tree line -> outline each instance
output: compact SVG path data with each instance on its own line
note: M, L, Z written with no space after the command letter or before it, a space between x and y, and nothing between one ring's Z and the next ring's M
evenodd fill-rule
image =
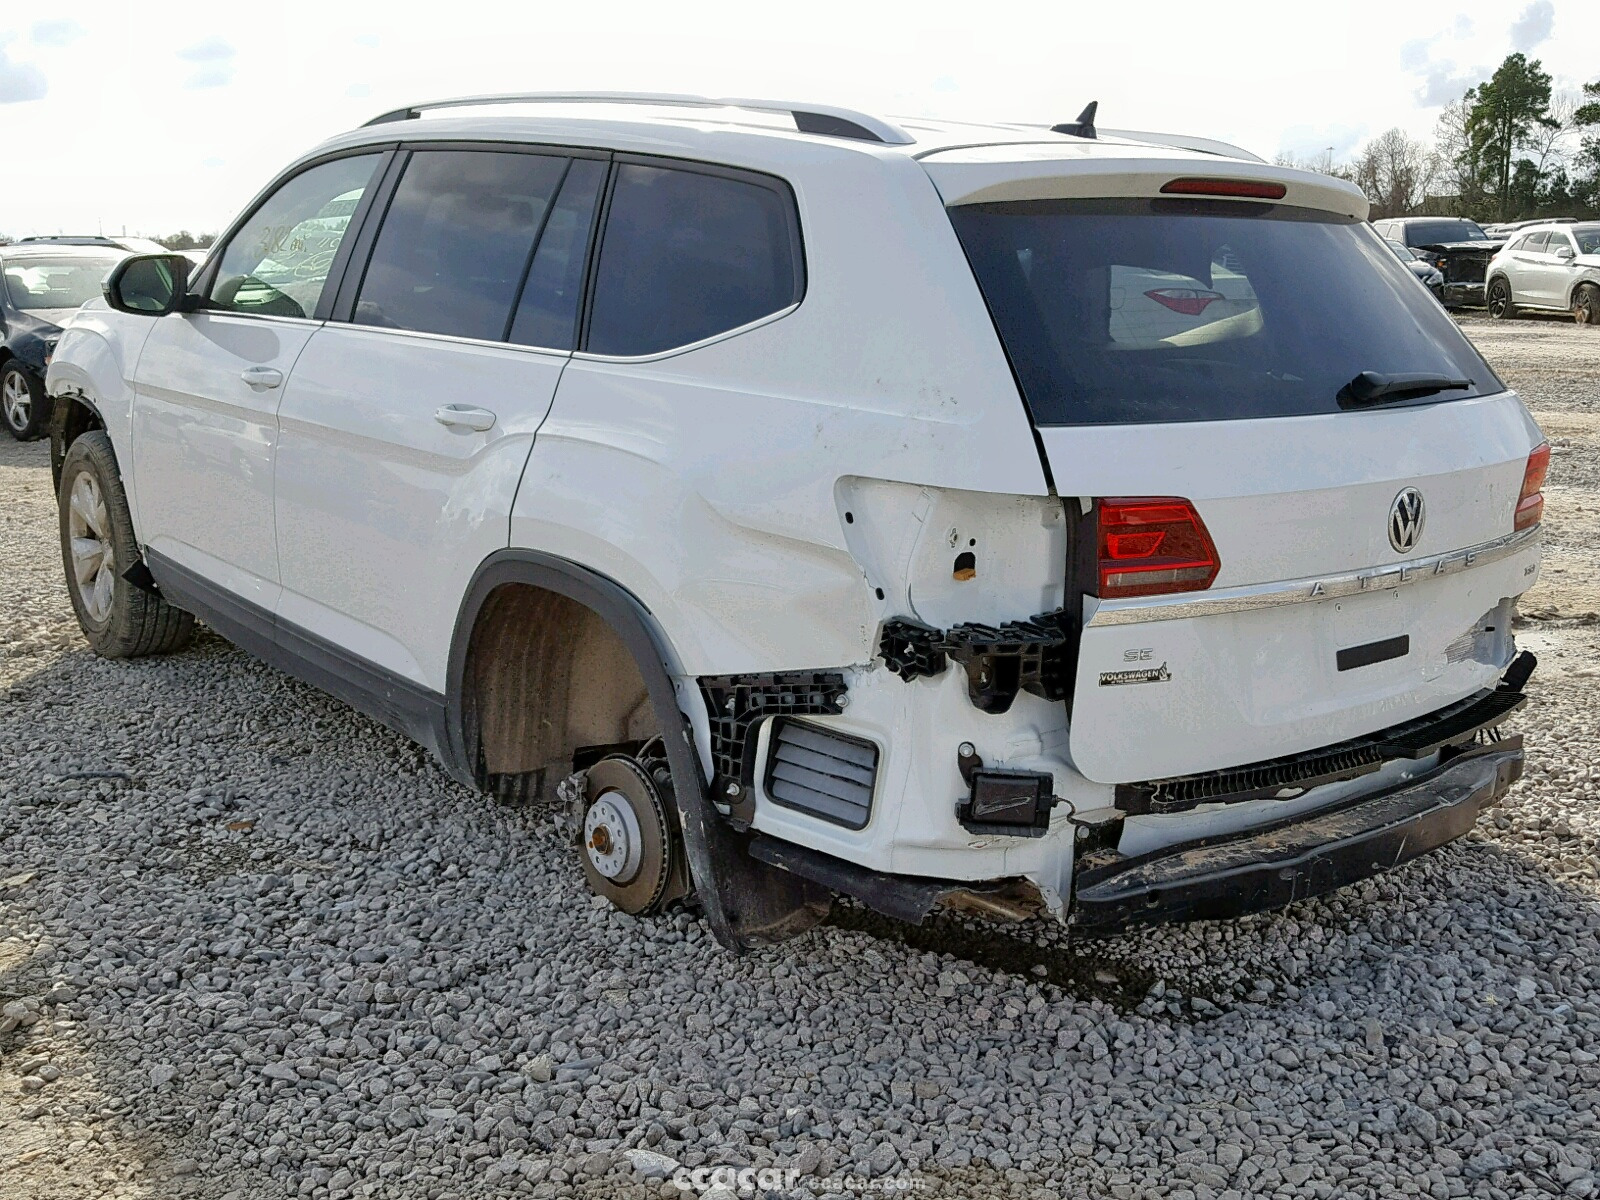
M1328 153L1308 159L1280 154L1278 163L1311 169L1352 181L1371 199L1373 219L1417 214L1463 216L1485 223L1554 216L1600 217L1600 80L1585 84L1578 93L1555 93L1541 62L1513 52L1488 81L1467 89L1461 98L1445 106L1431 140L1415 138L1396 127L1371 140L1350 162L1339 163Z

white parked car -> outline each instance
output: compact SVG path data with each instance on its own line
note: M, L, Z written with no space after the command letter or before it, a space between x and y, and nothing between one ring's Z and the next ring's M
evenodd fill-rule
M1514 316L1519 309L1572 312L1579 322L1600 325L1600 222L1547 224L1518 231L1489 263L1486 286L1487 306L1491 316L1502 320Z
M839 892L911 921L942 905L1015 918L1041 909L1090 932L1272 908L1374 874L1463 834L1521 773L1521 738L1498 734L1533 666L1512 644L1514 601L1536 579L1546 445L1528 413L1366 222L1367 201L1348 183L1157 135L888 121L847 110L673 97L531 95L419 105L328 141L274 179L193 275L180 255L130 259L67 328L50 368L66 581L88 641L113 658L181 648L194 619L412 736L464 783L516 797L573 775L579 861L594 891L636 914L694 895L718 938L740 948L803 931Z

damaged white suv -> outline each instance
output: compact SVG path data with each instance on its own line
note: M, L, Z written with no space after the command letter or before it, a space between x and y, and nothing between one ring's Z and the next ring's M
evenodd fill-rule
M425 744L457 779L512 797L582 772L577 851L592 888L631 913L693 898L722 942L740 948L804 930L839 892L911 921L943 905L1013 918L1043 910L1086 931L1263 910L1376 873L1463 834L1521 773L1521 738L1500 735L1534 664L1512 646L1513 602L1535 581L1547 446L1529 415L1365 221L1368 203L1352 186L1193 139L1095 131L1091 113L1056 129L885 121L846 110L683 97L530 95L420 105L331 140L278 176L194 273L180 255L128 259L63 334L48 373L67 583L89 642L112 657L177 649L194 619Z

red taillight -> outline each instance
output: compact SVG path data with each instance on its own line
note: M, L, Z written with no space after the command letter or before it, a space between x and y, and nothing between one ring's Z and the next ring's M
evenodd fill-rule
M1539 524L1542 519L1543 503L1542 489L1547 475L1551 450L1548 442L1543 442L1532 451L1528 458L1521 490L1514 517L1514 531L1519 531Z
M1279 183L1233 179L1195 178L1186 177L1172 180L1162 186L1160 191L1164 194L1282 199L1286 194L1286 185Z
M1143 293L1149 298L1175 312L1188 316L1201 316L1208 305L1224 298L1219 292L1192 288L1153 288Z
M1126 597L1208 589L1220 570L1220 560L1207 529L1191 502L1180 497L1104 498L1098 502L1099 540L1099 596L1103 598Z

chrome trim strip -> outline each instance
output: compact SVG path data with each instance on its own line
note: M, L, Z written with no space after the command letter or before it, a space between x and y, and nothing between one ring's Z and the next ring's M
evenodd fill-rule
M1086 623L1086 627L1099 627L1226 614L1336 598L1396 588L1426 578L1456 573L1505 559L1537 544L1539 526L1469 548L1346 574L1242 586L1205 593L1102 601Z

